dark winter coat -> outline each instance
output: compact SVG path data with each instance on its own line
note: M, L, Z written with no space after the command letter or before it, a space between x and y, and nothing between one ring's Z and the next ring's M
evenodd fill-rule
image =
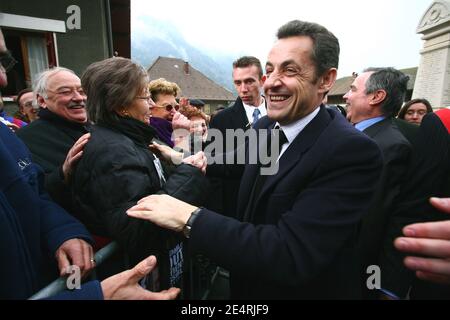
M83 156L79 163L73 176L73 186L74 198L81 214L80 218L94 234L109 237L118 241L123 245L133 261L152 254L157 255L160 275L163 280L162 286L176 285L176 277L173 273L172 281L166 282L169 263L168 254L175 260L179 259L179 246L182 237L169 231L164 230L147 221L127 217L126 211L137 203L140 199L153 194L168 194L186 202L197 205L202 204L207 188L207 180L197 168L184 164L178 166L170 176L165 177L166 182L160 180L155 163L155 156L147 147L149 143L143 143L128 131L119 130L106 125L92 127L90 140L84 150ZM172 264L172 273L177 268Z

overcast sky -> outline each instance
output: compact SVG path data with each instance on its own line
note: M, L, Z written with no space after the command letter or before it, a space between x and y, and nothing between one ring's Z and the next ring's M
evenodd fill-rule
M391 66L398 68L417 67L420 61L420 51L423 45L420 35L416 34L416 29L425 12L433 2L432 0L319 0L215 0L211 1L201 0L175 0L163 1L131 0L132 27L134 20L145 14L162 20L169 21L181 31L187 41L208 52L226 52L238 56L243 54L257 56L264 64L275 37L276 30L283 24L294 19L316 22L326 27L338 37L341 47L339 77L349 76L354 71L358 72L367 67Z

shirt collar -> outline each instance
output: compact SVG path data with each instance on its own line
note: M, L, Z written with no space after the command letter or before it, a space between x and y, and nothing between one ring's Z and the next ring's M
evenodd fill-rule
M295 139L308 124L317 116L320 111L321 107L317 107L313 112L306 116L300 119L295 122L285 126L282 126L278 123L276 123L276 126L280 126L283 131L285 134L288 140L289 144L291 144Z
M356 124L355 123L355 128L360 131L362 132L363 131L375 124L384 120L387 117L381 116L379 117L373 118L364 120Z
M249 123L252 123L253 121L253 113L256 107L255 106L251 106L244 103L243 104ZM260 113L260 118L261 118L267 115L267 111L266 106L265 99L262 95L261 97L261 103L257 108L259 109Z

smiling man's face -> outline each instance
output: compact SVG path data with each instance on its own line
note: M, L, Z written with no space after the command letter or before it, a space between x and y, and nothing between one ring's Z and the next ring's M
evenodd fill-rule
M80 123L84 123L87 121L86 104L86 96L81 87L81 80L74 74L67 71L61 71L49 76L47 84L47 98L40 96L38 98L38 102L41 107L49 109L52 112L70 121Z
M281 125L286 125L296 121L306 116L316 109L320 105L323 98L324 90L320 88L320 82L316 75L314 63L311 59L311 52L313 48L313 42L311 38L304 36L296 36L278 40L273 47L269 54L266 66L266 80L264 84L265 95L268 102L268 115L271 120L278 121Z

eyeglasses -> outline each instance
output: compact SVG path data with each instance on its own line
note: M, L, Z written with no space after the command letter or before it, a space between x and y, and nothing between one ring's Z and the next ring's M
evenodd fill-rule
M168 104L170 105L162 106L155 105L156 108L164 108L167 110L165 111L171 112L174 108L176 112L177 111L178 111L180 107L177 103L177 105L172 105Z
M76 93L84 98L87 96L86 94L82 88L63 88L63 89L56 91L47 90L47 92L48 92L64 97L74 97L75 93Z
M5 72L9 72L18 62L14 59L9 51L4 52L0 53L0 60L1 64L5 70Z

